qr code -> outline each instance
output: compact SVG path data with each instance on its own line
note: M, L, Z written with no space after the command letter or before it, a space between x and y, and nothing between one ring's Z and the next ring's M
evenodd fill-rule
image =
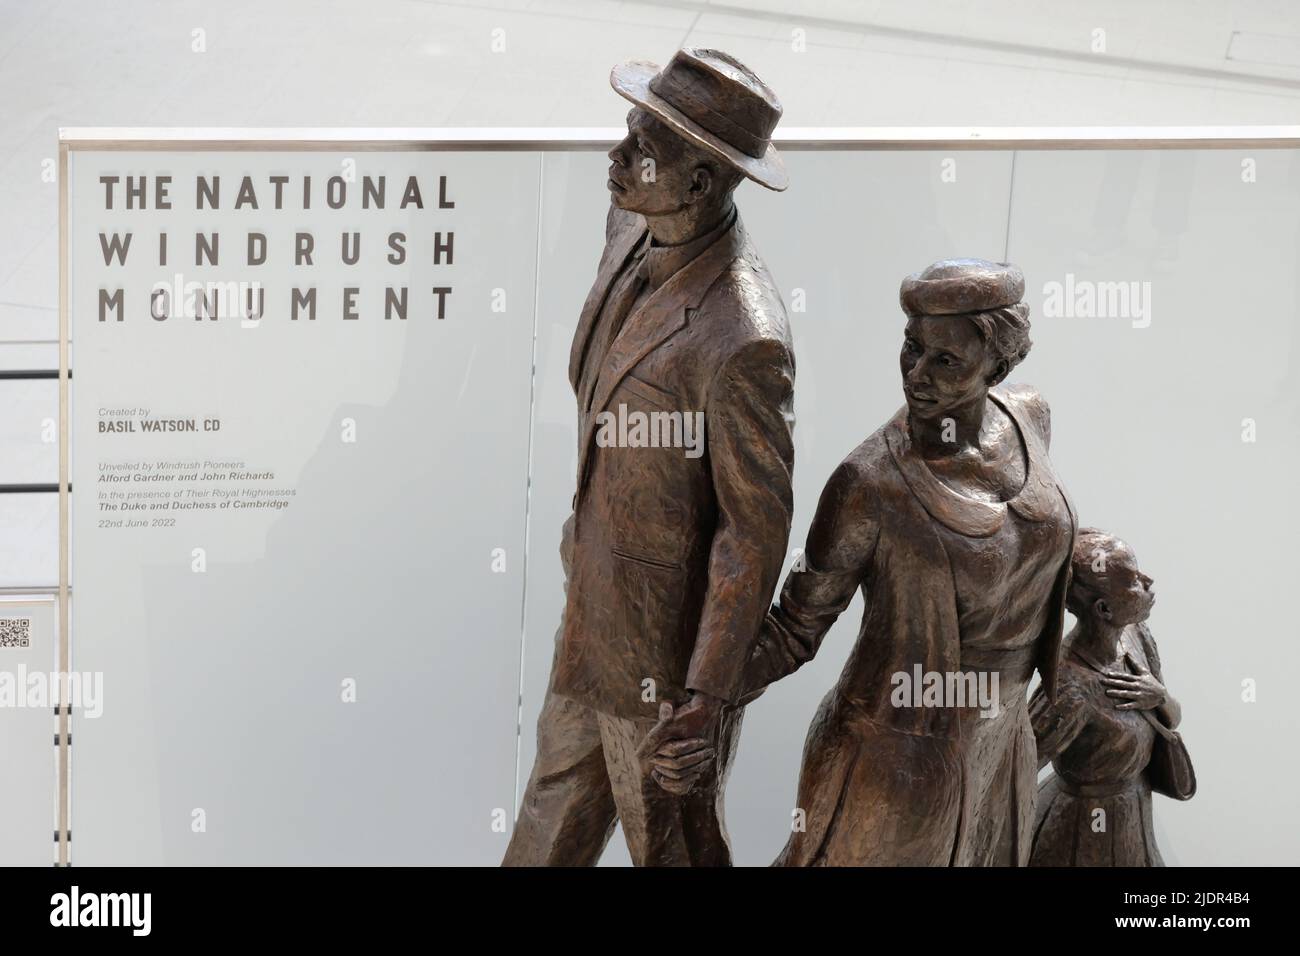
M30 646L30 632L31 618L0 618L0 648L9 647L25 648Z

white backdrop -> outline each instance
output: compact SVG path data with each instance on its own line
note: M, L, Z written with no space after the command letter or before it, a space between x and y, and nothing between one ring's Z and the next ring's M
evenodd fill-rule
M313 153L73 150L70 154L70 315L77 348L73 411L74 668L105 672L104 717L74 720L73 856L76 863L496 863L528 769L561 601L558 536L572 494L576 416L566 377L569 342L599 256L607 195L599 150L362 152L343 145ZM807 310L792 314L797 356L794 548L802 544L821 485L839 460L898 407L899 279L943 256L1009 257L1026 271L1035 349L1013 378L1037 385L1053 405L1054 459L1086 522L1129 539L1161 595L1152 623L1202 788L1189 804L1156 799L1156 831L1170 863L1277 863L1295 860L1300 836L1287 811L1297 772L1287 760L1297 721L1277 677L1299 663L1292 631L1289 480L1299 463L1295 331L1300 302L1300 152L1288 150L961 152L788 149L789 192L740 187L740 212L789 303L799 289ZM410 266L319 264L312 274L328 304L353 269L364 287L409 284L413 295L449 275L458 309L440 323L416 305L403 325L369 314L351 324L325 308L314 327L272 312L253 330L234 322L96 322L97 288L122 273L134 289L158 279L156 233L169 231L174 256L190 255L193 232L220 229L237 242L254 221L277 244L298 228L385 237L398 221L427 240ZM104 211L99 175L170 172L186 203L195 174L221 172L229 189L245 174L331 175L352 157L359 173L448 175L456 210L276 212ZM818 659L749 709L726 808L738 864L767 864L785 840L804 734L817 702L838 674L862 610L855 599ZM94 492L100 461L210 453L246 457L299 491L284 511L184 517L174 529L99 528ZM1149 316L1046 317L1044 287L1077 280L1150 283ZM222 419L221 436L97 433L99 409L123 406ZM136 227L145 255L123 270L104 267L98 233ZM431 267L427 235L455 228L455 265ZM282 258L264 267L278 286L303 280ZM228 265L200 275L238 281L250 270ZM1242 681L1258 681L1257 702L1242 702ZM345 679L356 679L356 703L340 699ZM617 837L605 862L627 861ZM1257 440L1243 441L1243 419L1253 419ZM194 548L205 552L206 571L193 571Z

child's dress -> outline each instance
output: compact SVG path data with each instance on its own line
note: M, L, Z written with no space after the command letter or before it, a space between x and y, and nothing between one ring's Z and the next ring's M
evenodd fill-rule
M1153 833L1149 768L1156 745L1166 745L1142 710L1117 710L1120 699L1107 696L1099 666L1070 648L1061 663L1057 705L1051 708L1040 689L1030 700L1030 713L1038 743L1039 760L1050 759L1054 772L1039 787L1030 866L1164 866ZM1121 636L1121 648L1129 658L1146 666L1162 684L1159 657L1147 626L1142 624L1127 628Z

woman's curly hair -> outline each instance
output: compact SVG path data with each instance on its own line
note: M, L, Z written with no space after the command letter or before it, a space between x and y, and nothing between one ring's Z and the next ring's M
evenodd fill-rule
M1007 373L1018 365L1028 354L1032 345L1029 335L1029 305L1023 301L1015 304L981 312L971 313L967 316L975 326L987 348L991 348L996 359L1007 362Z

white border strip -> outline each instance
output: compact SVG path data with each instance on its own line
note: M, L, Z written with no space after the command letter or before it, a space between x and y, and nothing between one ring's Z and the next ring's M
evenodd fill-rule
M468 148L561 150L606 147L626 135L622 127L586 128L156 128L78 127L59 129L59 141L72 149L276 148L301 150L343 146L360 149L411 149ZM774 142L787 149L867 149L890 150L963 149L1300 148L1300 126L1232 126L1172 127L899 127L789 128L776 130Z

